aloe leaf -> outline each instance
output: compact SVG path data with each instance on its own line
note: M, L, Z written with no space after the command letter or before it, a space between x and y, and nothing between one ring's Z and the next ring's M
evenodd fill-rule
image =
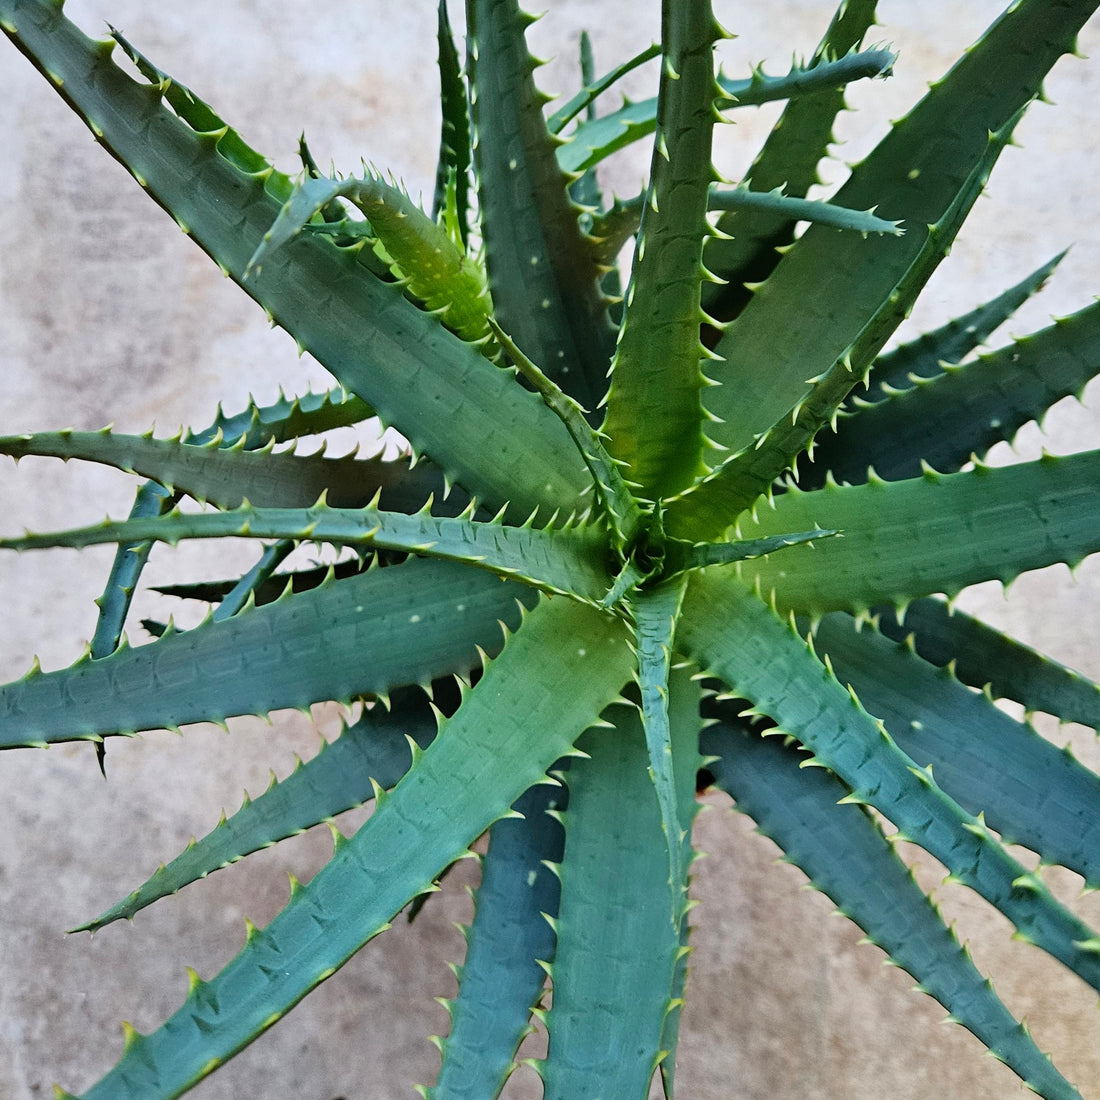
M900 749L922 767L930 767L939 787L972 814L981 814L1006 844L1020 844L1040 854L1045 863L1060 863L1081 875L1089 887L1100 886L1100 822L1095 811L1100 802L1100 779L1073 757L997 708L989 697L963 686L948 669L937 669L903 645L889 641L869 628L857 632L849 615L827 614L814 632L815 646L829 657L838 680L852 685L864 706L881 719Z
M603 208L604 201L596 171L591 169L583 173L569 184L570 199L585 211L581 216L581 227L591 236L591 221L595 212ZM579 60L583 90L596 83L594 55L590 35L582 29L579 42ZM621 288L618 282L618 272L613 262L606 265L608 270L600 284L610 299L619 299ZM598 117L593 97L577 109L585 111L587 118ZM546 121L549 129L556 133L555 122L558 112ZM613 301L614 306L621 304Z
M799 485L808 489L822 485L828 473L839 482L861 483L870 469L888 481L919 476L924 463L942 472L956 471L973 457L981 458L995 443L1011 439L1021 426L1042 416L1057 401L1072 394L1080 397L1086 383L1100 371L1100 303L1096 303L1037 332L957 367L944 363L938 376L916 380L909 389L867 406L858 401L851 414L839 418L835 435L823 433L815 443L813 465L799 477Z
M424 749L436 735L437 721L427 696L418 688L404 688L393 692L389 709L377 704L330 744L322 740L319 753L306 763L298 762L293 772L280 782L273 776L269 788L254 799L247 796L237 813L223 818L209 834L190 844L127 897L73 931L95 931L118 919L130 919L143 908L251 854L331 819L374 798L373 780L383 790L393 787L408 770L413 759L408 737Z
M709 0L675 8L668 0L662 6L662 66L657 125L649 184L611 376L604 426L613 456L627 463L626 475L647 499L658 500L684 488L702 469L701 390L706 381L698 365L705 352L699 337L702 240L707 230L706 215L709 185L715 174L710 160L715 98L719 95L714 76L713 43L725 34L713 18Z
M326 564L275 573L255 586L252 592L252 600L257 606L272 603L288 591L302 592L314 589L332 579L340 579L357 574L372 566L383 554L368 554L363 558L357 557ZM220 604L240 582L239 578L227 578L177 584L169 584L152 587L152 591L175 598ZM391 564L384 561L380 564Z
M446 0L439 0L437 34L441 108L441 133L432 214L436 218L446 209L448 190L453 188L454 219L462 247L467 246L469 231L469 176L472 160L469 109L466 89L450 23Z
M716 442L735 451L747 446L797 406L806 393L806 379L829 370L861 336L868 317L877 316L926 243L917 227L939 223L987 151L990 132L1000 132L1039 91L1042 79L1062 54L1073 51L1076 33L1098 6L1097 0L1072 0L1053 9L1045 0L1024 0L1009 7L952 69L856 168L832 201L857 210L877 204L882 217L902 219L911 231L901 238L838 236L828 229L810 226L714 347L726 364L712 374L722 385L707 391L706 409L719 419L710 430ZM852 363L861 375L881 343ZM796 324L791 324L790 302L804 303Z
M111 522L54 534L29 534L20 538L0 539L0 548L23 550L50 547L79 547L108 542L129 542L150 539L174 544L182 539L233 537L287 539L396 550L477 566L503 577L519 579L547 591L569 594L594 603L600 600L608 585L606 536L597 527L560 528L511 527L497 521L481 522L471 519L469 512L457 517L437 517L429 513L430 499L423 510L413 515L371 508L330 508L322 501L310 508L253 508L249 503L230 511L197 514L175 511L163 516Z
M838 87L857 79L881 75L893 63L894 57L886 51L869 51L815 64L808 68L796 67L782 77L770 77L757 69L750 78L737 80L720 77L718 83L723 108L751 106ZM569 136L569 141L557 150L558 163L568 172L581 172L594 167L613 153L651 134L657 129L658 101L658 97L626 104L617 111L580 124Z
M510 500L523 518L540 503L549 509L574 501L586 477L558 422L538 401L485 359L477 348L452 335L437 318L404 300L401 285L380 281L364 264L361 257L312 235L296 239L268 261L263 274L241 285L346 387L372 406L384 421L399 428L417 453L428 453L449 477L497 508ZM266 167L240 168L236 137L228 144L226 129L198 133L165 106L161 86L137 84L111 61L108 49L89 40L47 0L1 1L0 18L6 31L109 148L230 276L240 283L248 261L289 195L289 183ZM495 456L492 464L482 461L487 449Z
M365 506L380 490L385 508L416 511L432 494L446 494L446 485L431 464L410 465L406 462L348 456L335 459L324 457L323 452L303 456L292 451L246 450L239 445L228 447L217 437L205 444L185 443L180 436L157 440L150 435L124 435L106 429L96 432L61 431L0 438L0 452L17 458L32 455L95 461L150 478L169 489L222 508L237 508L246 500L256 506L286 508L309 507L325 492L327 501L337 507Z
M915 651L922 658L940 667L950 665L956 677L972 687L987 688L994 698L1007 698L1023 704L1028 710L1037 710L1100 730L1100 687L1084 676L940 600L927 598L913 601L906 607L903 620L892 608L875 607L875 623L880 632L897 642L912 638Z
M690 821L682 820L674 760L683 754L674 750L669 704L673 635L686 588L687 576L681 576L650 588L636 590L627 597L635 638L638 660L637 678L641 696L642 723L649 759L648 773L656 793L669 868L668 891L671 901L671 921L678 931L683 917L687 887L687 860L684 853L685 840L690 848L689 831ZM686 727L682 732L697 739L698 728Z
M284 198L291 194L292 182L285 174L273 171L273 165L261 154L249 146L208 103L200 98L190 89L159 68L113 27L109 27L111 36L150 84L156 86L176 115L195 131L205 134L219 134L219 151L244 173L250 175L263 174L267 176L267 190ZM303 134L299 139L299 154L307 175L316 174L316 165ZM362 257L375 275L388 278L389 272L384 263L372 256Z
M124 628L138 581L151 552L152 544L148 542L120 543L117 547L103 592L96 600L98 611L95 630L88 646L89 656L94 659L105 657L115 650L122 640ZM148 482L138 490L128 518L138 518L160 515L170 504L170 494L162 486ZM102 775L106 778L105 760L106 750L104 742L98 740L95 744L97 762Z
M807 493L793 488L739 524L739 536L748 538L804 527L813 521L843 532L843 537L793 546L772 558L751 559L740 566L745 576L759 582L765 593L774 589L782 608L815 615L830 610L863 610L880 603L903 605L911 598L938 593L953 595L968 585L995 578L1007 584L1022 572L1062 562L1072 567L1100 548L1100 451L1063 457L1047 456L1033 462L995 468L980 465L970 471L944 475L929 471L917 479L839 487L832 485ZM1027 499L1034 521L1020 523L1020 502Z
M585 418L585 410L574 400L562 391L515 343L496 322L490 319L491 329L517 368L564 424L590 473L605 516L611 528L620 551L636 537L643 524L643 512L626 484L617 462L608 453L602 441L602 434L593 429Z
M583 112L588 111L589 122L596 116L591 111L596 99L630 72L660 55L661 49L659 45L654 43L598 79L593 79L590 74L583 75L584 87L547 118L547 127L553 134L560 134L567 124Z
M285 174L274 172L271 164L264 156L253 149L203 100L190 89L162 70L115 29L110 27L111 36L150 84L157 86L176 115L198 133L220 133L219 151L246 174L268 173L268 190L285 198L291 193L292 182ZM303 134L299 139L299 154L307 175L316 174L316 165ZM362 258L376 276L388 278L390 273L383 262L368 254Z
M771 536L759 539L737 540L727 542L694 544L667 539L665 576L715 565L726 564L771 554L795 545L811 544L814 540L836 536L841 533L834 530L817 529L810 531Z
M750 78L733 80L720 73L718 79L719 86L732 103L726 106L754 106L785 99L795 100L827 90L841 88L857 80L879 77L889 73L897 57L890 50L878 48L858 51L853 48L839 57L841 50L833 50L833 55L827 58L819 51L807 66L793 66L790 72L780 77L770 77L759 68L755 68ZM853 10L841 15L861 22L869 0L857 0L844 6Z
M438 1082L424 1093L429 1100L491 1100L498 1096L515 1064L515 1054L547 978L543 966L553 960L555 936L547 918L557 915L560 886L548 863L557 864L562 859L563 832L558 815L567 802L567 789L558 783L532 787L512 807L519 817L503 817L489 829L489 849L482 861L482 880L477 890L474 920L466 931L467 953L459 975L459 995L449 1006L452 1032L442 1044L443 1059Z
M903 234L900 223L877 218L872 211L851 210L826 201L810 200L786 194L782 185L770 191L755 190L744 184L729 190L712 185L708 197L708 210L763 214L793 224L798 221L806 221L835 228L867 233ZM593 219L592 232L598 257L605 263L613 260L627 240L637 232L645 205L645 195L617 202L608 212Z
M943 363L958 364L1014 314L1021 305L1041 289L1065 255L1064 250L1019 282L989 301L933 330L878 356L874 364L867 393L860 396L869 401L879 400L891 391L909 389L913 384L913 376L920 378L932 377L942 373Z
M731 189L711 188L708 203L709 210L726 211L757 211L782 217L792 221L805 221L832 228L855 231L865 235L873 233L900 236L904 233L900 222L875 217L873 210L854 210L830 202L806 199L785 194L782 186L766 192L743 185Z
M718 232L704 243L704 264L715 278L702 284L702 305L707 314L721 322L735 317L752 294L748 286L763 282L779 262L782 249L793 241L796 225L787 218L746 211L724 213L715 224ZM818 165L827 154L836 117L844 108L844 84L791 99L750 168L745 181L756 189L767 191L782 186L789 195L804 197L812 185L819 182ZM853 0L841 4L811 59L810 68L834 58L843 58L856 52L874 21L876 0Z
M546 1100L574 1100L581 1097L614 1097L618 1100L639 1100L647 1096L666 1017L672 1008L672 988L680 946L679 925L670 924L668 867L659 806L647 772L648 752L638 710L620 705L604 715L617 728L587 733L578 744L588 758L574 761L567 778L571 798L565 821L565 859L558 871L561 882L556 954L551 973L554 999L546 1020L549 1036L548 1056L540 1067Z
M150 552L151 544L146 542L124 542L119 544L102 596L97 601L99 610L95 632L88 648L92 658L105 657L120 644L126 619L138 579ZM161 485L147 484L139 489L129 515L131 519L159 516L170 495Z
M219 408L211 427L198 433L188 432L184 437L190 444L228 438L245 449L257 447L269 440L278 442L354 424L374 414L363 401L340 390L321 394L310 393L291 399L283 397L271 405L259 406L253 402L240 414L227 415ZM90 656L94 659L106 656L117 647L121 639L132 599L150 552L152 543L121 543L117 549L103 594L96 601L99 609L95 632L89 644ZM174 503L174 496L161 485L149 481L137 491L130 518L160 515ZM421 502L433 491L441 498L446 494L441 483L420 495ZM96 749L101 771L104 767L104 742L96 742ZM391 492L384 498L388 507L398 507ZM426 477L429 466L420 470L419 478Z
M374 410L360 398L341 389L318 393L308 393L291 398L284 398L271 405L253 405L237 416L226 416L220 411L208 432L219 433L227 440L239 442L243 439L246 448L273 438L278 443L322 433L337 428L355 425L375 415ZM187 434L186 442L197 443L207 441L200 435Z
M306 224L339 196L350 200L368 217L372 232L394 264L394 273L403 279L409 291L429 309L438 312L445 324L465 341L480 342L488 335L487 319L492 309L482 267L467 255L445 228L422 211L402 190L371 174L360 178L339 179L319 178L306 180L295 189L252 256L243 278L258 275L273 253L295 238Z
M600 263L609 267L615 264L624 246L637 234L646 198L642 193L627 199L614 198L608 209L592 216L590 239L593 255Z
M702 689L691 670L680 662L669 672L668 715L674 752L674 769L678 819L682 824L686 835L681 850L682 866L680 877L686 884L695 854L691 841L692 826L699 809L696 793L697 778L703 763L699 747L703 722L700 710ZM659 1065L665 1100L675 1100L676 1059L691 951L689 943L691 903L684 907L679 923L679 947L673 977L669 1010L665 1016L659 1050L666 1052Z
M865 320L854 343L823 373L802 383L808 386L794 406L757 440L728 456L713 472L667 507L668 527L675 533L723 532L740 512L772 489L773 483L810 444L859 381L894 328L902 320L935 268L944 258L1022 114L1022 109L999 132L988 134L985 152L959 189L940 221L928 227L920 247L892 291Z
M155 85L176 114L194 130L201 133L210 133L227 129L227 124L208 103L201 99L190 89L159 68L114 28L109 26L110 35L150 84ZM237 167L248 173L266 172L271 166L267 159L246 144L238 133L228 129L224 137L223 153ZM290 180L285 174L277 173L272 175L278 187L285 193L290 190ZM19 28L11 33L18 46ZM70 101L71 106L79 111L79 105Z
M145 1036L131 1031L122 1060L80 1100L170 1100L190 1088L268 1028L375 936L412 897L432 888L433 878L447 865L466 854L475 837L508 812L511 802L540 780L556 759L573 752L573 741L618 692L630 673L630 651L621 628L607 617L572 601L554 600L535 609L451 718L441 723L441 733L390 794L376 798L376 811L351 839L338 838L333 858L306 886L294 885L288 906L262 931L250 926L243 951L209 982L193 977L185 1004L157 1031ZM538 738L516 737L520 728L538 730ZM556 646L560 637L574 638L578 645ZM565 696L558 689L563 682L571 686Z
M255 594L265 583L269 582L280 564L293 552L297 544L292 540L281 540L271 545L266 546L257 562L241 576L239 580L231 586L217 607L212 610L211 617L212 621L220 621L236 614L250 603L255 601Z
M303 132L299 135L298 146L298 156L302 163L304 176L311 179L322 178L324 175L314 157ZM321 209L322 219L327 223L337 222L345 219L345 209L338 203L334 202Z
M523 31L531 21L514 0L467 0L468 64L475 135L474 156L478 178L481 227L486 245L489 283L498 322L568 395L592 410L604 395L614 337L599 284L603 272L592 256L567 191L568 178L554 158L558 140L548 131L542 110L548 99L535 86L533 73L536 63L527 50Z
M776 721L780 730L797 738L813 753L813 760L835 772L851 790L846 801L873 806L895 825L898 837L922 846L946 867L951 877L974 890L1002 912L1017 928L1016 936L1044 949L1095 989L1100 987L1100 937L1054 898L1042 881L1011 857L981 819L965 812L937 786L930 772L920 768L897 747L886 730L862 707L854 693L845 690L797 632L740 583L715 572L695 575L688 589L677 634L677 648L709 675L718 676L738 698L752 699L754 709Z
M839 805L849 791L833 774L821 768L799 768L805 757L778 737L762 738L729 713L729 706L712 706L710 713L720 721L703 732L703 751L714 758L707 765L717 783L758 826L758 830L781 846L786 861L800 868L872 942L918 981L917 989L939 1000L953 1020L972 1032L1035 1091L1049 1100L1080 1100L1080 1095L1058 1072L1032 1040L1026 1028L1012 1017L870 816L857 806Z
M484 572L448 562L416 559L354 575L185 632L169 632L152 644L122 648L99 660L82 659L68 668L44 674L36 666L22 679L0 687L0 748L99 738L125 732L169 727L285 708L302 708L323 700L343 701L454 673L466 673L478 663L478 646L494 653L499 647L500 621L514 628L518 618L517 600L532 602L533 592L524 585L504 584Z
M219 408L211 426L199 432L187 431L182 438L188 446L198 447L220 438L223 448L228 440L238 448L253 449L270 441L276 443L355 424L373 415L373 411L359 399L341 390L320 394L309 393L293 398L282 397L272 405L260 406L253 403L239 414L227 415ZM104 593L97 602L100 608L95 635L90 645L92 658L104 656L116 647L120 639L131 599L149 552L150 544L122 544L117 552ZM130 518L159 515L170 506L171 493L161 485L147 483L138 490ZM432 491L441 500L445 495L445 487L440 479L434 479L420 497L421 504ZM52 433L49 438L59 445L67 435L67 447L80 432ZM8 441L23 448L30 437L13 437ZM392 496L383 498L389 507L400 508ZM84 433L98 442L108 433ZM429 467L425 467L414 479L426 478ZM305 503L312 503L322 491L320 487ZM78 457L65 450L58 457ZM254 487L249 496L257 498Z

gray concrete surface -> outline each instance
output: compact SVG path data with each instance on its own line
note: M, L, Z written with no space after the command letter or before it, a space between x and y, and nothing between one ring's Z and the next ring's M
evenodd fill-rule
M121 896L229 809L316 747L316 735L301 715L278 716L273 726L242 718L227 733L198 727L110 745L108 784L99 777L87 745L7 753L0 762L0 1098L44 1100L54 1080L75 1091L88 1086L120 1053L119 1019L148 1031L175 1009L185 993L185 963L209 976L241 947L245 915L262 925L286 902L286 870L306 880L328 855L328 836L307 835L219 874L93 938L63 933ZM15 52L0 46L0 433L114 422L124 430L206 423L217 399L237 410L251 391L264 400L324 379L144 196ZM680 1094L690 1100L872 1097L993 1100L1025 1094L1017 1080L919 994L816 895L720 798L700 820L696 952L680 1060ZM133 0L70 0L71 14L90 31L109 19L168 71L179 75L288 170L302 128L320 159L352 171L361 155L400 174L413 192L430 188L435 144L434 3L371 0L320 9L281 0L201 0L166 7ZM450 923L469 916L467 895L454 882L413 927L391 931L193 1095L202 1100L397 1100L434 1074L438 1056L425 1037L446 1025L433 996L453 991L445 962L460 958L461 939ZM995 293L1068 244L1077 243L1049 290L1011 326L1019 333L1087 303L1098 290L1095 117L1100 65L1064 59L1046 88L1058 107L1036 106L996 172L988 195L916 312L913 325L936 323ZM1100 1021L1093 994L1035 952L1010 940L1007 924L964 890L941 889L942 905L1013 1009L1027 1017L1037 1038L1092 1100L1100 1096ZM90 633L108 551L0 559L0 676L20 676L37 652L45 669L71 662ZM855 91L837 157L856 160L888 118L898 115L999 10L998 2L882 2L880 38L901 50L895 79ZM1006 602L995 585L970 593L966 603L1065 661L1100 677L1100 570L1086 564L1074 585L1063 568L1021 579ZM0 468L0 527L56 527L125 511L132 480L91 467L29 461ZM656 0L565 1L531 32L536 51L558 57L541 78L547 90L570 90L579 26L590 27L602 63L630 55L659 32ZM796 1L748 6L717 0L717 14L740 37L728 46L730 72L767 57L775 71L813 44L828 18L828 4ZM1069 403L1020 439L1021 454L1082 449L1097 440L1095 411ZM723 131L719 166L733 178L742 172L773 114L761 109ZM192 548L154 561L150 580L217 572L225 549ZM1044 726L1050 736L1096 758L1093 733ZM534 1075L520 1071L508 1096L537 1097ZM613 177L624 193L639 179L640 160ZM148 596L137 614L167 615L167 602ZM921 855L917 874L931 887L941 876ZM331 736L339 716L321 707L317 724ZM1079 891L1072 876L1051 877L1070 899ZM1095 22L1082 39L1085 53L1100 41ZM1100 921L1095 897L1078 908Z

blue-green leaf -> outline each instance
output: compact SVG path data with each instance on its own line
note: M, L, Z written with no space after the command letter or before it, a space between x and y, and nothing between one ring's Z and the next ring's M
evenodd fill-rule
M567 394L589 409L595 409L606 391L606 372L615 339L599 284L602 273L577 222L580 210L571 203L567 189L568 177L554 158L558 139L548 131L542 109L549 99L536 88L533 75L537 64L527 50L523 31L531 21L515 0L467 0L468 59L481 223L490 285L498 322Z
M950 664L959 680L973 687L988 689L994 698L1014 699L1028 709L1046 712L1066 721L1076 722L1100 730L1100 685L939 599L926 598L913 601L906 607L903 621L892 607L875 607L875 624L883 634L899 642L912 637L915 650L922 658L940 667Z
M1041 947L1096 989L1100 989L1100 937L1055 898L1039 877L1011 857L982 819L966 812L937 786L931 772L921 768L898 748L888 733L837 680L827 665L818 660L810 646L749 590L727 574L712 571L692 577L677 633L677 647L707 673L719 677L737 697L752 700L753 709L775 720L780 730L797 738L812 752L814 761L836 773L851 790L847 800L873 806L895 825L899 837L920 845L943 863L952 878L973 889L997 908L1017 927L1017 936Z
M322 742L319 753L303 765L300 760L292 773L277 783L273 775L270 787L254 799L247 798L237 812L221 820L215 828L157 871L132 894L73 931L94 931L118 919L131 919L139 910L248 855L315 826L374 798L374 783L384 790L394 786L412 764L411 738L424 749L436 735L437 719L425 693L419 687L395 690L388 710L380 704L367 711L331 743Z
M918 981L918 989L936 998L957 1022L970 1030L1033 1089L1049 1100L1080 1100L1080 1095L1058 1072L1032 1040L1026 1028L1012 1017L870 816L861 807L841 804L850 791L832 774L823 768L800 768L805 756L777 736L762 738L730 714L728 705L710 710L722 719L703 733L704 751L715 758L707 765L719 786L733 796L740 810L756 820L760 831L782 847L787 861L799 867L821 891L879 947Z
M647 499L658 500L686 487L703 469L700 391L706 382L699 365L706 353L700 341L700 285L703 277L702 254L709 188L715 174L711 163L711 135L717 117L713 103L720 94L714 76L713 47L723 33L714 19L709 0L674 7L667 1L662 7L662 71L650 179L612 371L604 426L612 455L626 463L626 475Z
M556 942L549 920L558 914L559 882L547 864L561 862L563 831L557 815L567 802L567 788L556 784L532 787L512 807L522 817L505 817L489 829L489 849L482 861L482 881L477 890L474 920L467 932L467 954L459 975L459 996L450 1004L451 1032L442 1045L443 1060L438 1083L425 1094L432 1100L494 1100L513 1068L516 1049L528 1029L531 1012L542 991L546 976L542 965L552 962Z
M453 673L465 674L479 663L478 647L495 652L500 646L500 620L514 628L518 620L517 600L533 601L533 590L454 563L414 558L400 565L373 569L239 613L222 622L208 622L188 632L170 632L149 645L122 648L99 660L82 659L68 668L43 674L36 666L22 679L0 687L0 748L99 738L125 732L169 727L285 708L302 708L323 700L345 701Z
M644 1100L657 1064L665 1019L672 1008L672 990L680 944L680 928L669 921L670 894L664 833L657 799L648 774L648 752L638 710L621 705L605 715L617 728L591 731L577 744L589 757L574 762L568 774L570 805L565 817L565 859L559 870L561 892L555 961L551 971L553 998L547 1020L549 1051L541 1070L546 1100Z
M940 788L974 815L982 814L1004 843L1020 844L1038 853L1044 862L1061 864L1080 874L1088 887L1100 887L1100 778L1071 756L995 706L990 698L961 684L947 668L937 669L903 645L886 640L870 627L857 631L850 616L836 613L825 616L814 633L815 646L828 656L838 680L853 687L865 707L882 721L901 750L922 767L930 767Z
M294 885L288 906L263 930L250 926L244 948L216 977L204 982L194 975L185 1003L160 1029L146 1036L130 1031L122 1061L82 1096L82 1100L174 1100L285 1015L308 992L335 972L415 896L427 890L445 866L466 854L473 840L508 811L512 802L541 779L555 760L573 751L573 742L620 690L630 671L630 652L622 629L609 617L569 600L554 600L535 609L427 749L389 796L378 798L375 812L351 839L338 838L333 859L305 886ZM573 645L554 646L560 637L569 637ZM535 740L516 732L538 730ZM571 685L567 696L558 691L562 682Z

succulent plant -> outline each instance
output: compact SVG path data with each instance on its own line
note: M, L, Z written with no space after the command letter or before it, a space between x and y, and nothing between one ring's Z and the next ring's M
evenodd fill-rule
M951 245L1020 118L1097 3L1018 0L824 201L809 198L849 82L888 74L894 55L865 42L875 17L872 0L841 3L814 56L785 75L729 79L715 65L722 31L707 0L664 0L660 43L598 78L585 41L580 92L551 113L524 36L531 19L511 0L467 0L464 66L441 2L438 29L442 122L435 201L426 212L387 174L324 175L303 140L299 182L278 172L200 98L116 32L106 43L86 38L51 0L0 0L0 27L177 224L335 379L334 389L250 407L170 438L72 429L0 438L0 453L102 462L143 478L129 519L0 539L6 550L118 544L87 654L72 666L0 686L0 747L93 741L104 766L104 737L336 701L354 709L343 734L81 929L102 928L252 852L328 822L335 854L217 976L192 979L181 1009L149 1035L127 1027L123 1057L83 1098L171 1098L187 1091L278 1020L488 838L439 1077L428 1098L499 1096L534 1020L546 1024L548 1051L536 1064L549 1098L645 1098L656 1074L670 1098L689 961L689 890L698 789L718 785L895 964L1043 1097L1079 1096L1009 1012L897 854L899 840L921 846L1039 947L1100 991L1100 939L1007 844L1100 884L1100 778L996 702L1100 727L1100 687L952 606L964 587L1086 557L1100 549L1100 451L992 467L985 454L1100 371L1098 304L985 354L976 350L1047 278L1057 259L952 323L884 350ZM244 575L174 586L172 595L213 605L200 626L146 623L155 640L131 647L123 633L144 565L155 544L218 536L261 540ZM712 169L713 128L737 106L788 100L746 179L732 185ZM333 457L283 446L377 418L408 441L398 457ZM620 148L653 135L647 190L633 199L606 201L595 172ZM659 55L658 95L600 114L598 96ZM289 555L315 542L341 550L336 563L308 568ZM345 837L335 818L373 801L366 823Z

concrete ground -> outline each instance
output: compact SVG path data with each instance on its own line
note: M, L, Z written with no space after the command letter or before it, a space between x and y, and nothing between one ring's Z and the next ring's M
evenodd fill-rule
M121 896L240 801L242 787L257 792L316 748L316 733L295 713L268 725L252 719L110 744L105 784L86 745L3 754L0 772L0 1098L45 1100L53 1082L85 1089L121 1052L120 1019L149 1031L177 1007L185 992L185 963L208 977L240 949L246 915L262 926L285 904L287 869L305 881L329 854L327 830L268 850L92 938L63 934ZM324 372L294 349L133 184L10 46L0 44L0 433L114 422L121 431L206 423L219 398L234 412L247 400L324 384ZM694 966L680 1058L680 1095L696 1100L775 1097L1003 1100L1025 1090L961 1028L939 1026L944 1011L921 995L817 895L717 796L701 819ZM352 172L362 156L401 175L413 193L431 188L435 142L434 3L371 0L320 9L283 0L199 0L167 7L134 0L70 0L68 11L92 32L109 19L166 70L181 77L288 171L303 128L321 162ZM434 996L453 992L447 962L460 958L462 940L451 924L470 915L462 883L452 882L412 928L399 927L369 947L282 1023L191 1094L202 1100L397 1100L434 1075L438 1056L425 1037L447 1025ZM1064 58L1046 88L1057 107L1037 106L1023 124L950 260L936 276L909 329L937 323L996 293L1067 245L1077 243L1049 288L1011 327L1021 333L1087 304L1098 290L1095 117L1100 65ZM938 895L980 964L1087 1098L1100 1098L1100 1022L1093 993L1036 952L1010 940L1006 922L964 891L945 887ZM0 558L5 627L0 633L0 679L19 677L37 653L48 670L72 662L94 626L94 605L110 555L102 550ZM880 38L901 51L895 78L852 92L859 111L843 120L841 158L856 160L887 119L901 113L999 10L999 2L882 2ZM1100 678L1100 570L1086 564L1074 584L1061 567L1022 579L1005 602L997 585L971 593L967 605L1075 667ZM54 528L125 512L133 480L98 468L30 460L0 468L0 528ZM660 31L656 0L563 1L531 34L536 52L557 56L540 81L549 90L571 90L579 26L591 29L600 69L636 52ZM728 49L731 74L766 57L773 72L812 47L830 15L827 2L717 3L717 15L740 36ZM1070 402L1019 441L1023 455L1095 446L1096 412ZM722 133L719 167L736 179L775 113L748 111ZM194 548L155 559L149 580L209 575L224 568L224 549ZM1044 732L1097 761L1092 732L1045 726ZM636 188L644 157L613 177L621 194ZM534 1075L520 1070L508 1096L538 1096ZM168 601L148 595L137 614L166 617ZM317 724L331 738L339 716L320 707ZM934 886L942 876L920 855L918 877ZM1071 899L1078 893L1071 875L1049 877ZM1085 54L1100 42L1095 20L1081 41ZM1096 899L1084 899L1078 909L1100 922ZM633 86L647 95L651 72Z

